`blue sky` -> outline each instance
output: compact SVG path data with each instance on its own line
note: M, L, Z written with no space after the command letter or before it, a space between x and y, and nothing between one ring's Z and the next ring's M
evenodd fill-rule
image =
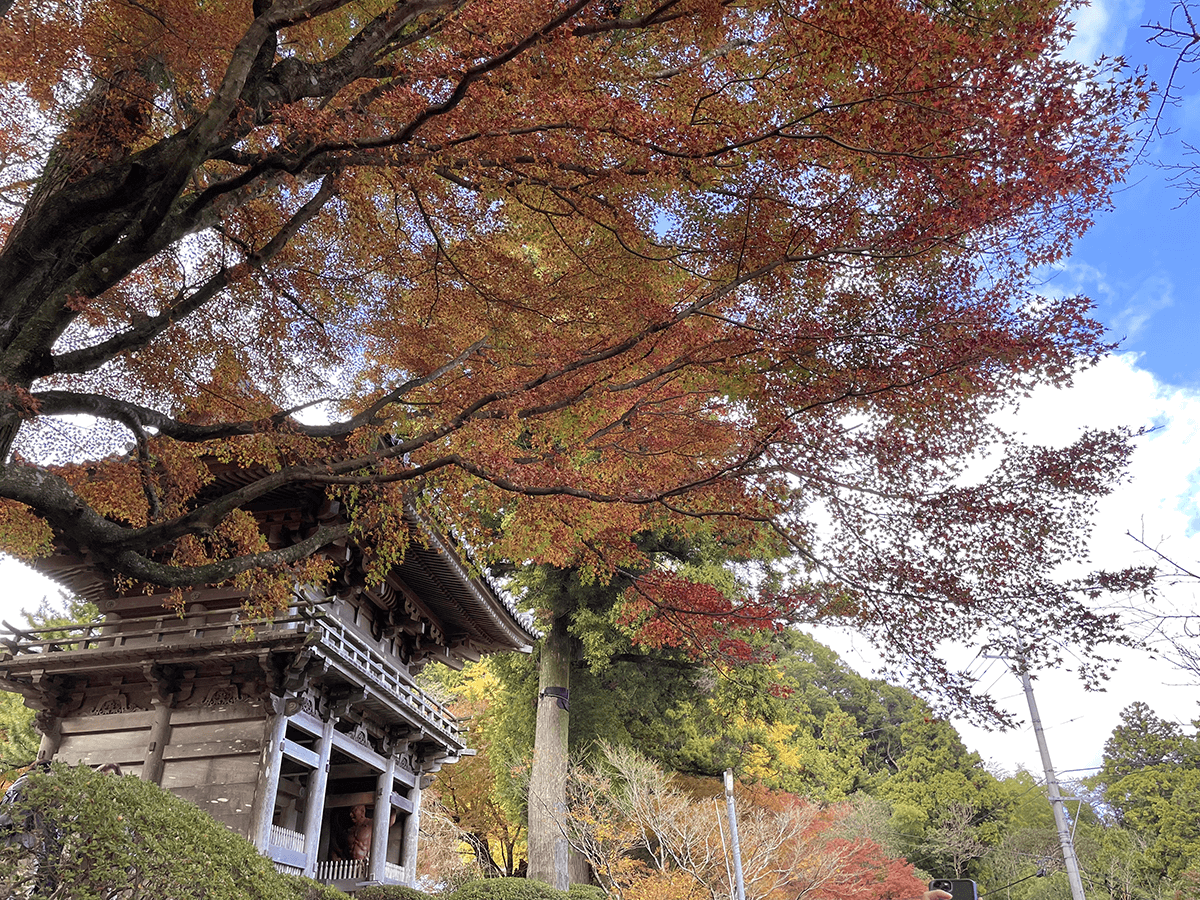
M1122 342L1121 349L1139 354L1139 364L1166 384L1200 387L1200 356L1195 346L1200 309L1200 258L1195 241L1200 234L1200 199L1183 205L1180 187L1170 183L1171 172L1155 166L1194 162L1200 167L1200 156L1188 156L1185 144L1200 145L1200 74L1186 67L1179 72L1184 102L1165 111L1164 122L1171 134L1150 144L1114 201L1114 209L1100 216L1093 230L1078 244L1066 268L1055 281L1057 286L1082 288L1096 303L1098 316ZM1150 78L1164 85L1174 60L1171 52L1149 45L1145 22L1170 21L1172 3L1156 0L1146 3L1102 0L1081 11L1073 53L1080 58L1123 55L1131 65L1148 68Z

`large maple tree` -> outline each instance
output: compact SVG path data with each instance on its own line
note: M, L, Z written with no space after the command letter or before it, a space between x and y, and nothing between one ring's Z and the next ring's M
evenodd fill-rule
M1083 299L1037 292L1038 271L1059 259L1121 176L1126 121L1141 103L1135 82L1063 60L1066 9L1050 0L820 0L209 0L6 0L3 13L0 266L0 543L24 556L66 546L129 582L178 587L241 579L253 591L320 574L320 547L347 538L384 568L403 550L397 507L405 494L429 503L484 557L613 570L644 566L631 534L716 530L729 545L801 559L808 579L753 604L718 597L659 572L631 597L628 621L652 642L671 639L700 612L725 624L839 616L915 654L945 637L1016 624L1090 643L1109 625L1076 602L1095 583L1054 580L1056 566L1080 554L1089 504L1116 478L1129 447L1125 435L1087 434L1068 449L1026 448L999 432L988 417L1036 383L1058 382L1108 348ZM268 544L248 511L257 499L290 484L330 493L346 515L278 546ZM249 473L237 487L211 479L218 462Z

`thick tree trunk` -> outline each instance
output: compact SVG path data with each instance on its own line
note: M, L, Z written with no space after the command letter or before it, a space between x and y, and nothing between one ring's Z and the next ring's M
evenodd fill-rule
M542 645L539 666L539 681L533 763L529 786L528 805L528 877L542 881L562 891L569 887L568 861L568 845L563 829L566 799L569 717L567 693L570 685L571 643L566 617L555 617Z
M585 856L573 847L569 849L568 866L568 880L570 884L593 884L591 868Z

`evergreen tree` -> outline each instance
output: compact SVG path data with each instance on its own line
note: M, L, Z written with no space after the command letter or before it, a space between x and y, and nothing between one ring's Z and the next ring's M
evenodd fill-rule
M21 696L14 693L0 692L0 773L7 774L34 761L39 747L40 737L34 725L34 716L33 711L25 707Z
M901 727L904 750L895 773L882 783L878 794L893 803L895 829L906 838L908 859L929 873L952 873L954 877L970 876L974 862L999 842L1010 803L996 778L985 769L979 754L968 751L950 722L934 717L927 708L916 710Z
M35 728L35 711L24 706L23 699L19 694L0 690L0 772L8 772L27 765L35 761L41 737ZM56 608L45 597L34 612L22 611L25 627L31 630L53 629L46 637L64 637L66 629L74 625L94 621L98 616L98 611L94 605L78 598L68 599L62 609Z
M1200 864L1200 743L1195 733L1187 734L1177 724L1161 719L1144 702L1136 702L1122 711L1121 721L1105 745L1102 769L1092 782L1101 789L1104 803L1118 825L1125 827L1145 842L1144 864L1150 873L1173 879L1185 871Z

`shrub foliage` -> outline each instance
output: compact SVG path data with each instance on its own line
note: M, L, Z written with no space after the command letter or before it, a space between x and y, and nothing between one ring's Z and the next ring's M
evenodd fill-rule
M512 877L473 880L463 885L451 894L449 900L566 900L570 895L537 880Z
M346 895L308 880L279 874L250 842L228 830L195 806L137 778L98 773L87 768L55 765L48 771L25 775L8 793L0 819L4 825L0 855L0 896L60 900L332 900Z
M415 888L401 885L372 885L356 892L354 896L355 900L433 900L433 895Z

